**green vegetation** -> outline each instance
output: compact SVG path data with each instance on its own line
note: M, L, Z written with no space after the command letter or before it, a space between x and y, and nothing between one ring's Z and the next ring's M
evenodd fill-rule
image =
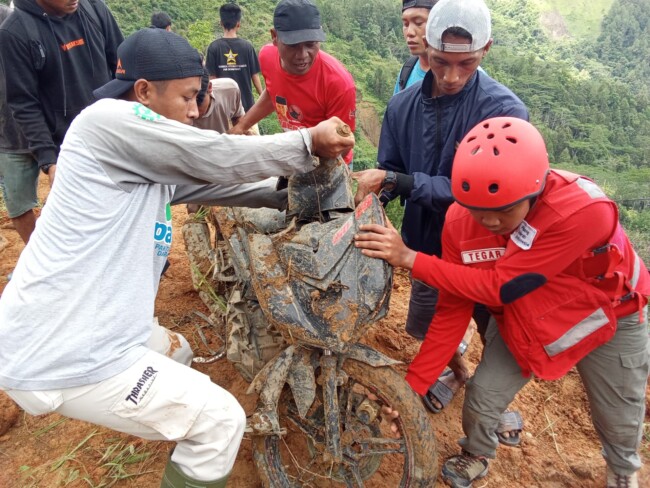
M559 165L578 164L610 168L622 175L635 168L647 167L650 163L650 100L645 72L649 71L650 39L648 32L649 12L641 6L644 0L597 0L568 3L557 0L490 0L493 19L494 46L483 65L489 74L510 87L529 107L532 121L540 127L546 137L551 159ZM400 64L408 55L401 31L399 0L319 0L319 4L329 40L322 47L341 60L354 76L362 101L381 115L390 96ZM107 0L126 35L147 23L153 10L165 10L172 16L174 29L203 51L219 31L218 24L218 3L199 0L192 2L185 0ZM244 15L241 33L258 47L269 41L275 0L240 0ZM569 35L559 39L549 37L542 21L549 12L557 12L568 27ZM357 168L373 165L377 152L358 129ZM271 117L262 123L262 129L266 134L280 129Z
M601 23L604 16L609 12L614 0L576 0L572 1L558 0L535 0L539 7L540 11L546 14L555 12L559 13L568 29L568 34L573 37L579 39L588 39L593 40L599 35Z
M57 486L87 486L93 488L109 488L123 481L153 472L150 467L156 454L146 450L146 446L142 442L131 443L121 438L103 439L95 437L99 434L98 430L94 430L75 446L55 460L51 460L35 466L22 465L18 468L22 479L22 486L26 488L35 488L43 486L54 486L53 479ZM37 437L55 428L67 419L62 419L48 426L48 431L43 430L33 433Z
M645 0L577 0L573 2L558 0L487 0L492 12L494 45L482 66L493 77L510 87L529 107L531 119L545 135L552 163L560 167L576 168L612 189L611 194L618 199L650 197L650 62L650 11ZM322 47L343 62L355 78L363 111L359 111L355 169L374 166L377 150L365 136L369 123L377 126L392 91L399 68L408 55L401 31L400 0L317 0L329 39ZM221 34L218 24L219 3L202 0L106 0L126 35L147 24L152 11L165 10L173 17L175 31L186 36L197 49L204 51L214 37ZM238 0L244 12L241 36L250 39L258 48L269 41L275 0ZM260 123L263 133L277 132L279 127L273 116ZM645 226L626 212L621 215L630 226ZM400 221L398 208L392 211L395 223Z

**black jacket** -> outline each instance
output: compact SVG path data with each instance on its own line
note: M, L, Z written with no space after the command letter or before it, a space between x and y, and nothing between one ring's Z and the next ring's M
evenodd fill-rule
M430 70L423 80L394 95L389 101L383 120L378 151L378 162L380 168L414 176L412 190L406 201L402 227L402 238L410 248L420 252L441 256L441 233L447 209L453 200L450 184L451 168L456 149L461 140L476 124L488 118L500 116L510 116L528 120L528 112L522 101L507 88L479 70L458 94L431 97L434 75Z
M0 61L3 65L6 78L6 90L7 102L35 157L40 165L55 163L64 135L75 116L84 108L94 101L92 91L110 80L114 75L117 59L117 48L124 38L114 18L103 2L95 0L81 0L86 5L80 5L75 13L63 17L49 16L37 5L35 0L14 0L15 11L0 27Z

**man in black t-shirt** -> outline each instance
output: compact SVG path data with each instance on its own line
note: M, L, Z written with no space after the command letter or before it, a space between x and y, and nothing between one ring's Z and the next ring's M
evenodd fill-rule
M224 33L223 37L212 42L208 48L206 62L206 66L211 76L219 78L227 77L236 81L240 88L243 106L247 112L254 103L251 80L259 96L262 91L261 81L259 76L260 68L257 54L254 47L248 40L236 37L241 24L241 9L238 5L230 3L220 6L220 18Z

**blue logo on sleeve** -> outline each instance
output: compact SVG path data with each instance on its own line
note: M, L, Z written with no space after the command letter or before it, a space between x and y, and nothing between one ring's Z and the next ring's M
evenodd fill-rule
M171 209L170 204L167 202L166 209L166 214L167 222L161 222L159 221L155 222L154 234L155 246L155 251L157 256L168 256L172 241L172 232Z

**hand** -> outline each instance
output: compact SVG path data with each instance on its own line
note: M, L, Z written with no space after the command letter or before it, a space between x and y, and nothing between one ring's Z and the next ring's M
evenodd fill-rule
M57 165L55 164L49 167L47 175L49 179L49 180L50 187L51 189L54 182Z
M245 130L242 125L238 124L229 129L226 134L235 135L247 135L247 129Z
M375 258L383 259L393 266L411 270L416 256L416 252L408 248L404 243L399 233L394 227L391 222L387 220L387 227L376 224L369 224L361 225L359 229L361 232L355 235L354 239L356 247L361 248L364 255Z
M355 205L357 205L370 193L380 194L381 186L386 175L386 171L379 169L369 169L352 173L351 177L357 181L357 191L355 195Z
M349 151L354 147L355 140L353 134L347 135L340 135L337 130L340 126L345 125L339 117L333 117L320 123L316 126L308 129L312 137L312 154L328 159L333 159L340 155Z

